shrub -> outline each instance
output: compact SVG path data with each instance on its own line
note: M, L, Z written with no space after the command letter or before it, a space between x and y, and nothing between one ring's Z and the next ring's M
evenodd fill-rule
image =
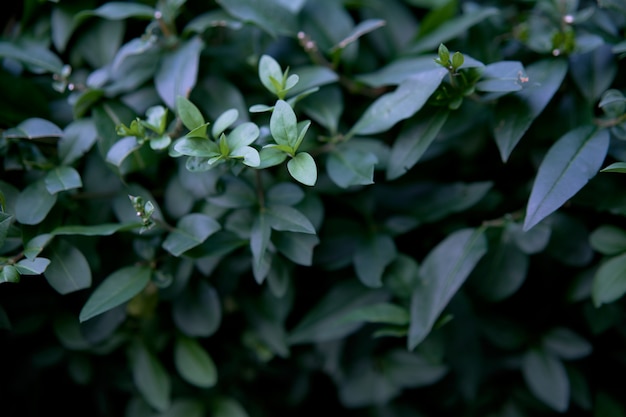
M219 0L215 2L161 0L154 2L26 2L6 19L0 47L1 77L0 283L0 324L4 337L2 416L40 415L54 411L96 416L257 416L316 415L321 412L376 416L471 416L626 415L620 387L606 377L624 370L624 293L626 289L626 208L622 173L626 171L625 8L621 1L550 0L473 2L452 0Z

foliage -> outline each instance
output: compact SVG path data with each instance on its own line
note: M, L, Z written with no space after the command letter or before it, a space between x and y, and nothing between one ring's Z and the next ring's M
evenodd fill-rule
M626 9L620 1L554 0L473 2L458 0L253 0L63 1L26 1L6 13L0 46L0 155L0 326L3 338L3 416L39 415L56 411L102 416L251 417L316 414L323 412L373 416L540 416L559 415L626 416L622 391L604 375L623 371L626 276L626 204L622 174L626 172Z

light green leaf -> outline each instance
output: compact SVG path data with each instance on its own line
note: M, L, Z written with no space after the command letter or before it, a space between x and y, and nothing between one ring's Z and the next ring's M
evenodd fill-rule
M292 147L296 142L298 138L297 121L295 113L289 104L283 100L278 100L275 105L270 120L270 131L276 143L280 145L284 145Z
M433 70L418 73L414 76L402 82L395 91L382 96L369 106L361 117L351 129L348 135L360 134L365 135L379 133L387 130L400 121L409 118L421 109L431 95L438 87L447 73L446 68L438 68Z
M462 229L451 234L435 247L425 258L420 268L419 274L421 279L413 290L410 309L411 321L409 329L408 346L409 350L414 349L429 333L435 322L450 300L454 296L480 259L487 252L487 242L482 229Z
M599 172L611 172L626 173L626 162L616 162L611 164L605 168L604 168Z
M546 59L530 65L526 69L528 80L521 91L506 96L499 100L494 114L495 118L494 130L495 140L500 152L501 158L505 163L514 148L535 119L540 115L560 86L568 70L567 61L556 59Z
M148 268L144 266L128 266L117 270L108 276L95 290L91 295L81 310L79 316L79 320L83 322L122 304L128 301L143 290L148 283L150 279L152 271Z
M300 152L287 162L287 167L290 175L299 182L305 185L314 186L317 180L317 169L316 164L312 156L306 152Z
M545 156L540 166L532 188L531 194L528 202L524 224L524 230L528 230L556 210L570 198L574 196L599 170L608 150L610 137L607 130L598 130L592 126L582 126L567 133L554 143Z
M205 127L205 131L197 131L195 132L198 137L204 136L206 129L205 119L199 109L189 100L185 96L179 95L176 98L176 107L177 113L183 124L188 130L192 131L203 126Z
M82 187L82 183L80 175L74 168L67 166L60 166L48 172L44 180L48 191L51 194L55 194L59 192Z
M365 286L372 288L381 287L383 274L387 266L393 262L397 255L397 250L394 241L389 235L381 234L377 234L360 240L357 246L353 256L354 267L358 278Z
M198 213L192 213L181 218L177 224L176 229L170 233L162 243L162 247L175 256L180 256L186 251L201 244L210 236L221 229L221 225L211 217Z
M446 108L431 115L425 116L414 123L412 123L403 130L397 138L392 147L386 175L387 180L392 180L401 176L415 165L437 136L448 118L449 112Z
M599 307L603 304L608 304L622 297L626 291L626 254L622 254L618 256L612 257L602 263L594 275L592 287L592 298L595 306Z
M12 265L5 265L0 271L0 283L19 283L21 276L16 267Z
M174 347L174 359L176 368L181 376L189 383L199 387L206 388L214 386L217 381L217 371L214 363L207 351L194 339L181 336L176 338L176 343Z
M406 308L390 303L377 303L355 309L345 314L340 320L344 323L358 322L381 323L401 326L408 325L410 320L409 312Z
M171 383L169 375L166 370L155 355L145 346L141 343L135 343L130 350L129 359L134 383L137 388L147 403L158 411L163 412L167 410L170 406L171 396Z
M44 220L47 215L57 201L57 194L53 195L49 193L43 180L40 180L26 187L19 195L15 203L16 217L17 221L23 224L34 225L39 223Z
M234 150L252 144L259 136L260 132L259 127L255 124L250 122L246 122L239 125L234 129L227 135L227 141L229 149Z
M378 163L378 159L374 154L347 147L342 147L329 154L326 164L327 173L334 183L343 188L347 188L354 185L366 185L373 184L374 167Z
M259 152L254 148L250 146L245 146L235 149L230 152L229 158L242 159L243 164L252 167L259 167L261 163Z
M211 133L214 138L218 138L222 133L237 121L239 117L239 113L237 109L233 108L226 111L219 116L214 122Z
M92 276L90 267L88 261L80 250L71 244L63 240L59 240L48 246L47 252L51 262L44 274L48 283L60 294L66 294L90 287L92 283Z
M196 84L198 72L200 54L204 44L200 37L197 36L183 42L174 50L166 54L162 59L154 80L158 94L169 108L175 109L176 105L176 98L179 96L187 97Z
M544 350L530 350L524 355L522 365L522 372L527 385L531 392L544 403L553 409L558 412L565 412L568 407L570 392L569 380L565 368L560 360Z
M192 288L190 286L174 300L172 315L177 328L186 335L192 337L206 337L210 336L217 331L221 322L222 314L222 309L219 295L215 289L211 285L204 281L200 281L196 287Z
M315 234L316 232L314 226L307 217L298 210L290 206L278 205L269 205L265 212L270 225L274 230L281 231L286 231L302 233Z
M37 257L33 259L23 259L14 265L20 275L39 275L45 272L47 268L50 264L50 260L45 258Z

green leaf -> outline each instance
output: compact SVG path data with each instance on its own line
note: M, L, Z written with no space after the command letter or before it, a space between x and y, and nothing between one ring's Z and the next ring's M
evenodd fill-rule
M567 72L568 66L566 61L558 59L545 59L532 64L526 68L528 80L524 88L520 91L500 99L494 113L495 119L494 130L495 140L499 150L502 161L506 162L515 147L536 118L541 114L560 86Z
M304 66L294 69L293 73L298 76L298 83L288 90L288 95L292 97L311 89L333 83L339 80L337 73L325 66ZM313 97L319 94L317 93L310 96ZM327 104L331 104L329 101Z
M97 225L72 225L60 226L52 230L50 234L55 236L62 235L72 235L95 236L109 236L120 231L127 231L136 229L142 225L138 222L130 222L128 223L104 223Z
M185 96L179 95L176 98L176 107L177 113L183 124L188 130L192 131L203 126L206 126L204 118L198 108L189 100ZM204 131L196 131L197 136L201 137L205 135L206 130Z
M270 120L270 131L276 143L280 145L285 145L291 147L295 144L298 138L297 120L294 112L290 105L283 100L278 100L275 105Z
M189 286L174 300L172 314L177 328L186 335L192 337L207 337L212 335L219 327L222 317L222 309L219 295L215 289L211 285L204 281L200 281L195 289Z
M235 400L230 398L226 398L222 397L217 400L213 403L211 416L216 417L249 417L249 415L241 404Z
M342 147L329 154L326 163L327 172L332 181L339 186L343 188L347 188L354 185L366 185L373 184L374 167L378 163L378 159L374 154L347 147Z
M605 44L595 48L589 52L581 54L573 54L570 58L570 74L574 82L589 103L595 103L606 90L610 88L617 73L617 62L609 44Z
M67 166L60 166L48 172L44 180L47 189L50 194L55 194L59 192L82 187L82 183L80 175L74 168Z
M542 339L543 346L545 347L546 351L550 351L554 354L563 359L579 359L589 355L593 349L592 345L578 334L567 328L562 327L558 327L549 331Z
M60 294L66 294L90 287L92 283L92 276L90 266L82 252L77 248L71 244L63 240L59 240L48 246L47 253L51 263L46 270L44 274L48 283Z
M364 135L380 133L387 130L400 121L409 118L421 109L431 95L438 87L448 72L443 67L433 70L421 72L402 82L395 91L386 94L380 97L366 109L364 113L352 128L348 135L360 134Z
M127 159L142 147L138 142L136 138L132 136L126 136L115 143L111 147L107 153L106 157L106 161L118 168L121 168Z
M261 283L266 277L269 270L270 264L266 255L268 247L270 243L271 233L271 228L266 215L264 212L260 212L256 217L250 231L250 247L253 257L253 271L257 283Z
M218 0L217 3L231 15L244 22L255 24L274 37L278 35L294 35L297 29L296 22L296 16L293 7L295 3L278 0Z
M436 246L425 258L420 268L419 274L421 279L413 290L410 309L411 321L409 329L408 347L411 351L428 335L435 322L450 300L454 296L477 263L487 250L487 243L483 230L463 229L451 234Z
M11 283L19 283L21 276L16 267L12 265L5 265L0 270L0 283L6 282Z
M299 182L305 185L314 186L317 180L317 166L312 156L306 152L300 152L287 162L287 167L290 175Z
M97 140L97 132L94 124L91 119L80 119L72 122L64 129L63 134L58 143L59 158L62 164L67 165L71 164L79 159L91 149Z
M337 133L340 118L343 111L343 97L340 89L335 86L331 86L321 90L317 93L310 96L301 102L300 107L308 116L327 129L332 134Z
M233 108L226 111L219 116L214 122L212 129L212 136L215 138L219 137L222 133L237 121L239 117L239 113L237 109Z
M175 230L168 234L167 238L163 242L162 247L175 256L180 256L186 251L201 244L210 236L222 228L220 224L211 217L198 213L192 213L181 218L178 223Z
M27 242L24 246L24 256L30 260L34 260L53 239L53 234L43 234L34 237Z
M246 122L239 125L234 129L227 135L227 141L228 145L231 150L235 150L249 145L253 143L259 136L260 132L259 127L255 124L250 122Z
M9 228L13 222L14 216L4 212L0 211L0 249L4 246L7 235Z
M502 93L513 92L522 90L527 78L523 65L517 61L502 61L485 66L482 73L481 79L476 85L477 90L485 92L493 92Z
M45 272L47 268L50 264L50 260L45 258L37 257L33 259L23 259L15 264L15 268L20 275L39 275Z
M524 224L524 230L528 230L556 210L570 198L574 196L599 170L608 150L610 136L607 130L598 130L591 126L582 126L569 132L554 143L545 156L540 166L532 188L531 194L528 202Z
M265 212L271 228L278 231L285 231L311 234L315 234L316 232L314 227L310 220L301 212L293 207L281 205L271 205L267 207Z
M213 157L219 155L220 151L218 145L208 138L192 137L184 137L174 142L174 149L181 154L184 155L196 157Z
M419 73L442 69L435 61L436 55L423 56L407 58L400 58L393 61L379 69L367 74L359 75L356 79L372 87L381 87L398 85Z
M137 3L117 2L113 1L104 4L96 9L82 12L76 15L75 19L82 20L89 16L97 16L101 18L112 20L122 20L130 18L137 18L149 20L154 18L155 9L149 6Z
M155 75L154 81L156 89L160 97L170 109L176 109L176 98L179 96L187 97L196 84L198 72L200 54L205 45L198 35L188 40L183 42L174 50L165 54L161 61L160 66Z
M397 249L394 241L389 235L381 234L375 234L359 241L353 256L354 266L357 276L364 285L372 288L381 287L383 274L387 266L393 262L397 255Z
M42 70L52 73L59 74L63 72L63 63L60 58L48 49L40 45L32 44L21 45L15 42L0 41L0 58L11 58L29 66L33 70L37 71Z
M595 250L605 255L615 255L626 252L626 232L624 229L611 225L602 225L593 231L590 236L590 244Z
M360 328L360 323L343 323L341 320L344 316L352 311L367 305L377 304L386 298L385 293L368 289L359 283L352 281L344 281L333 286L316 306L310 310L289 334L288 341L292 345L297 344L328 341L343 338Z
M344 49L349 45L357 41L361 37L377 29L386 25L385 21L381 19L367 19L360 22L353 29L348 36L343 39L332 48L331 49L331 53L335 50Z
M33 225L38 224L43 221L55 204L57 200L57 194L52 195L48 191L44 181L40 180L26 187L19 195L15 203L16 217L17 221L23 224Z
M9 138L41 139L44 138L58 138L62 136L64 132L55 124L45 119L33 117L25 120L19 124L14 128L9 129L3 132L3 136Z
M295 184L290 182L282 182L274 185L267 190L266 197L271 204L292 206L301 202L305 198L305 194L302 189L302 188Z
M599 307L603 304L610 303L622 297L626 291L626 253L621 255L609 258L600 265L593 278L592 291L592 298L595 306Z
M301 233L287 232L285 233L276 233L273 242L278 250L280 252L288 259L297 264L307 266L311 266L313 263L314 248L319 244L320 240L316 235Z
M600 170L600 172L611 172L626 173L626 162L616 162L611 164L605 168Z
M410 320L409 312L406 308L390 303L378 303L376 304L368 305L351 311L341 318L341 322L347 323L356 322L381 323L401 326L408 325Z
M170 407L171 395L171 383L169 375L166 370L155 355L145 346L141 343L135 343L131 349L130 354L130 365L134 383L137 388L147 403L158 411L162 412L166 410Z
M181 376L188 382L193 385L204 388L208 388L214 386L217 381L217 371L214 362L206 351L196 340L186 337L181 337L176 338L176 343L174 347L174 359L176 368Z
M445 123L449 114L449 109L442 109L431 115L425 116L405 127L395 141L392 147L386 174L386 179L391 180L396 179L404 174L416 164L435 139Z
M282 88L276 86L276 82L282 81L283 77L283 72L281 66L274 58L269 55L262 55L259 61L258 68L259 78L261 82L266 88L269 91L275 95L279 94Z
M569 380L565 368L560 360L544 350L530 350L524 355L522 365L522 372L527 385L531 392L544 403L553 409L558 412L565 412L568 407L570 392Z
M436 29L418 38L408 49L407 53L413 54L433 50L441 44L455 38L461 34L465 33L471 27L482 22L487 19L500 13L498 9L492 7L482 8L477 8L464 14L459 17L447 21Z
M81 310L79 316L79 320L83 322L114 308L128 301L143 290L148 283L150 279L152 271L148 268L144 266L128 266L117 270L104 279L91 295Z

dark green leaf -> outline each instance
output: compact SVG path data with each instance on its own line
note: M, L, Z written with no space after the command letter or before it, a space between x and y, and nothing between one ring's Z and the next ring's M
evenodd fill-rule
M357 246L354 255L354 266L357 276L362 283L366 286L374 288L382 286L382 280L383 274L387 266L394 260L397 255L397 250L393 239L389 235L377 234L361 240Z
M387 130L400 121L409 118L421 109L428 99L441 83L444 77L448 72L443 68L418 73L400 84L395 91L382 96L369 106L361 117L351 129L348 135L360 134L365 135L379 133Z
M495 110L495 125L494 132L496 143L499 149L502 160L506 162L514 148L536 118L540 115L560 86L567 72L568 66L566 61L557 59L546 59L533 64L526 68L528 81L522 90L500 100Z
M200 111L192 102L188 100L185 96L180 95L176 97L176 109L179 117L186 128L191 131L205 125L205 121ZM201 137L205 132L200 131L196 133Z
M380 303L369 305L350 311L340 320L345 323L354 322L359 322L380 323L396 325L408 325L410 320L409 313L406 308L390 303Z
M287 232L285 233L276 233L273 242L278 250L280 252L288 259L297 264L307 266L311 266L313 262L314 249L320 242L319 238L315 235L300 233Z
M293 207L281 205L272 205L267 207L265 212L269 223L274 230L313 234L316 233L315 229L309 219L301 212Z
M15 217L7 213L0 211L0 249L4 246L7 233L13 221L14 218Z
M174 50L166 54L162 59L158 70L155 76L155 84L158 94L170 109L176 109L176 98L179 96L187 97L196 84L198 72L200 54L204 44L200 37L194 37L182 43Z
M46 246L51 242L53 238L53 234L43 234L34 237L27 242L24 246L24 255L27 259L32 260L40 254Z
M214 362L206 351L196 340L186 337L180 337L176 338L176 343L174 347L174 359L176 368L181 376L188 382L198 387L207 388L214 386L217 381L217 371Z
M46 138L58 138L63 135L63 131L55 124L47 120L40 118L30 118L20 123L19 125L14 128L6 130L3 134L4 137L13 138L37 139Z
M593 302L597 308L603 304L610 303L622 297L626 291L626 253L621 255L609 258L602 263L596 273L593 279L592 294Z
M221 302L217 291L210 285L204 281L200 281L196 288L187 287L183 293L175 299L172 312L174 321L177 327L186 335L192 337L207 337L213 334L218 328L221 322L222 314Z
M255 219L250 232L250 247L253 257L254 274L257 282L261 283L266 277L269 270L270 264L266 255L271 235L271 228L265 213L261 212Z
M60 166L48 172L44 180L47 189L50 194L55 194L59 192L82 187L82 181L80 175L74 168L67 166Z
M329 154L326 164L327 173L334 183L343 188L347 188L354 185L366 185L373 184L373 177L375 165L378 163L378 158L373 154L369 152L365 152L347 147L342 147Z
M143 290L148 283L150 279L152 271L148 268L143 266L128 266L117 270L102 281L89 298L81 310L79 316L79 320L83 322L114 308L128 301Z
M166 370L155 355L149 351L147 347L140 343L136 343L132 348L130 354L130 365L134 383L137 388L147 403L157 410L162 412L166 410L170 407L171 385L170 377Z
M212 411L211 415L214 417L249 417L243 406L235 400L230 398L220 398L213 403Z
M543 159L534 182L528 204L523 228L527 231L557 209L570 198L574 196L599 170L608 150L610 136L606 130L598 130L591 126L581 126L563 136L552 146Z
M48 72L60 74L63 70L63 62L52 52L48 49L37 44L19 45L14 42L0 41L0 58L9 58L14 59L30 67L34 70L43 70Z
M521 90L527 78L526 73L521 63L517 61L500 61L484 67L481 79L476 85L476 89L485 92L512 92Z
M624 229L611 225L602 225L593 231L590 236L590 243L595 250L605 255L616 255L620 253L626 252L626 232Z
M80 158L90 150L97 140L97 132L94 124L91 119L80 119L72 122L64 129L63 134L58 143L59 158L63 164L68 165L74 162Z
M163 248L175 256L180 256L186 251L203 243L208 237L216 232L221 228L220 224L211 217L198 213L194 213L184 216L177 224L176 229L169 234L162 244Z
M43 180L40 180L26 187L19 195L15 203L16 217L17 221L23 224L35 225L43 221L57 201L57 194L53 195L49 193Z
M49 259L38 257L31 259L23 259L14 265L16 269L21 275L39 275L45 272L50 263Z
M92 277L91 270L86 258L80 250L71 244L63 240L59 240L48 246L47 252L51 262L44 274L49 284L60 294L66 294L90 287L92 283Z
M606 90L610 88L617 73L617 62L609 44L605 44L597 48L595 48L590 52L579 54L575 54L570 57L570 73L574 82L587 100L591 103L595 103Z
M427 336L440 314L471 272L480 259L487 252L487 244L483 230L464 229L452 233L434 248L427 256L421 265L419 274L421 279L413 290L411 301L411 321L409 329L408 347L411 351Z
M119 2L108 2L94 10L85 11L77 15L76 19L80 21L89 16L97 16L105 19L116 20L122 20L130 18L139 18L148 20L154 18L155 9L149 6L137 3Z
M335 71L323 66L305 66L294 69L293 73L297 75L299 79L297 84L289 90L289 96L294 96L316 87L318 87L339 81L339 77ZM313 97L319 95L317 93L313 95Z
M569 382L565 368L561 361L548 352L541 350L530 350L524 355L522 365L522 370L524 378L530 390L537 398L556 411L561 412L565 412L568 407L570 392Z
M550 351L554 354L563 359L578 359L589 355L592 351L592 345L586 340L571 330L563 327L559 327L551 330L543 337L542 341L545 349Z
M60 226L52 230L51 235L57 236L58 235L72 235L95 236L108 236L121 231L125 231L137 229L141 225L138 220L137 222L125 223L111 223L109 224L105 223L91 226L81 225L72 225Z
M217 3L230 14L244 22L249 22L259 26L265 31L273 36L280 35L293 35L296 31L296 18L293 7L295 3L278 0L266 0L262 1L258 0L218 0Z

